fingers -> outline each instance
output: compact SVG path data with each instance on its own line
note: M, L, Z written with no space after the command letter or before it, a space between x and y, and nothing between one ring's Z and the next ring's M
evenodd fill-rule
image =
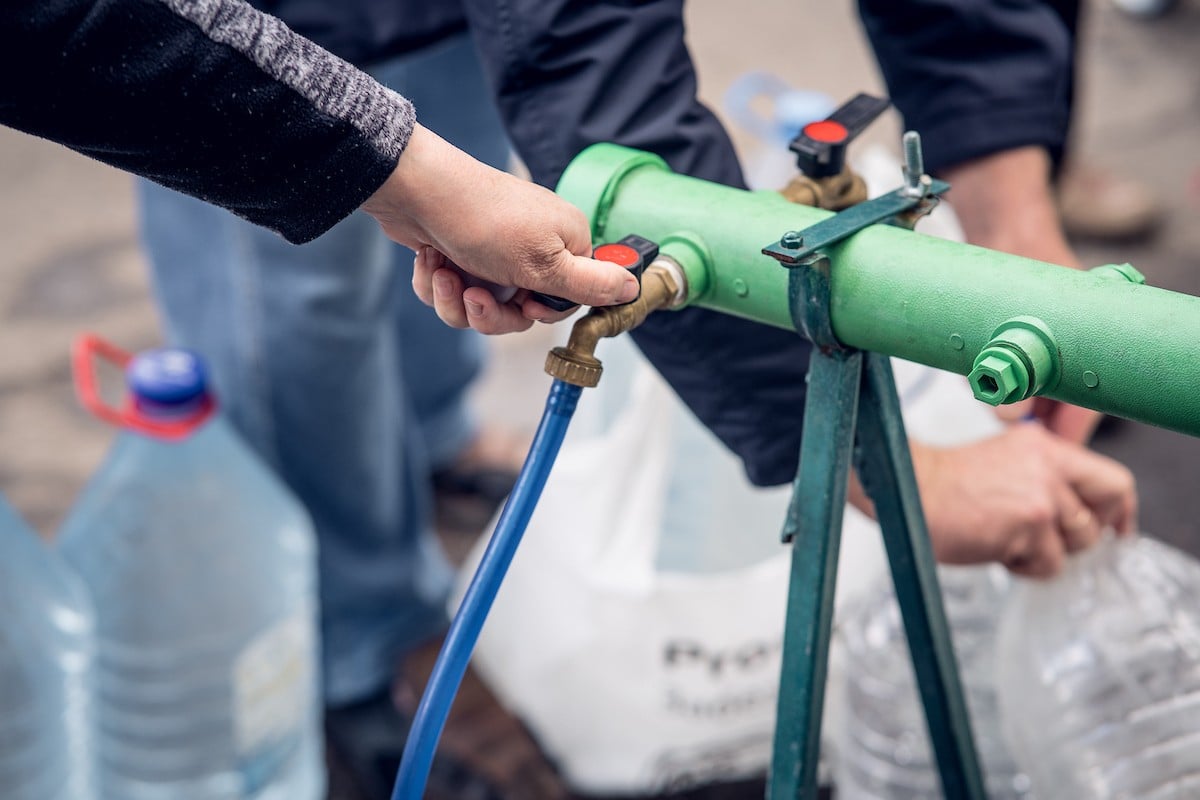
M1100 529L1111 528L1121 534L1131 533L1135 530L1138 501L1135 479L1130 471L1120 463L1082 447L1062 441L1056 451L1056 458L1061 467L1065 479L1081 500L1095 516Z
M629 302L636 299L640 291L638 280L624 268L612 263L572 254L565 249L560 252L556 263L538 269L534 279L524 284L525 288L565 298L584 305L603 306Z
M523 331L531 327L532 321L524 315L519 303L501 303L488 288L467 286L463 276L438 252L430 247L422 247L414 260L413 289L421 300L434 308L440 319L448 325L459 329L472 328L481 333L491 335Z
M1032 578L1047 579L1056 575L1062 570L1066 555L1066 545L1053 524L1047 523L1029 534L1003 561L1005 567L1016 574Z
M432 292L433 300L432 305L441 320L452 327L463 329L471 327L464 301L465 285L456 271L446 268L441 268L433 271L431 275Z
M413 267L412 285L415 293L422 302L431 307L434 305L433 272L442 266L442 255L427 245L418 249L414 258Z
M1103 529L1097 517L1083 502L1069 486L1062 485L1056 488L1056 500L1058 532L1067 553L1076 553L1089 547L1100 539Z
M467 287L456 270L444 268L434 271L432 276L433 296L433 306L440 319L448 325L458 328L472 328L483 334L496 335L526 330L532 325L532 321L524 317L520 309L513 305L498 302L490 291L481 287Z
M470 327L483 334L494 335L524 331L532 327L533 321L525 317L519 307L509 303L500 303L491 292L480 287L473 287L465 290L462 296L462 300Z

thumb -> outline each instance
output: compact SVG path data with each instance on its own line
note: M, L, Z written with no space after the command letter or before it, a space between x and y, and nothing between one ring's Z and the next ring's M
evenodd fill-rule
M629 302L637 298L640 290L638 280L623 267L613 263L573 254L564 249L560 254L557 265L540 276L539 285L528 288L568 299L584 305L603 306Z

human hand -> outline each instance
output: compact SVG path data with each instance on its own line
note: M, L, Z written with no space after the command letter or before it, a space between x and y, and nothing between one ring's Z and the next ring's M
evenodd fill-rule
M994 437L965 446L943 449L911 443L913 461L935 557L943 563L966 564L999 561L1015 573L1033 577L1051 577L1061 569L1066 554L1090 547L1109 527L1122 535L1135 530L1137 498L1133 474L1122 465L1052 433L1039 424L1019 424Z
M944 172L953 187L948 196L961 220L967 240L973 244L1078 270L1080 263L1065 239L1051 190L1049 157L1042 147L1026 147L1001 152L959 165ZM1003 420L1012 423L1034 418L1058 435L1077 443L1087 443L1102 417L1101 413L1045 398L1031 398L1026 401L996 408L996 413Z
M471 327L484 333L504 333L528 328L532 320L555 321L564 316L531 299L530 291L544 292L588 305L609 305L634 300L639 293L637 279L617 265L591 259L590 229L584 214L548 190L480 163L418 124L392 175L362 207L375 218L389 237L420 254L414 272L414 290L444 321L456 327ZM462 272L501 286L523 289L502 303L484 286L468 286Z

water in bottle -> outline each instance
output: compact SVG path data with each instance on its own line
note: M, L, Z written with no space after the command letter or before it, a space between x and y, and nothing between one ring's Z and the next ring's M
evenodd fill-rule
M845 643L847 674L837 687L845 696L837 699L843 715L836 732L835 786L842 800L936 800L943 796L899 609L890 582L885 580L840 627ZM993 669L999 613L1010 584L1007 575L999 567L939 567L939 580L988 795L996 800L1032 799L1029 780L1016 766L1000 734L997 694Z
M121 411L101 404L86 357L94 351L123 363L128 357L90 338L77 351L77 376L84 403L97 414L125 428L75 506L60 535L62 552L83 578L97 608L97 705L100 787L108 800L209 800L213 798L253 798L257 800L315 800L324 794L317 688L314 534L305 511L214 410L201 360L189 351L168 349L145 352L126 362L125 378L133 400Z
M1146 537L1110 539L1070 559L1062 575L1050 582L1021 581L1001 622L998 669L1003 728L1018 761L1038 785L1055 787L1054 796L1095 800L1178 800L1200 797L1200 564L1181 552Z
M0 798L7 800L91 800L94 796L91 741L92 729L88 696L92 653L92 615L83 586L54 552L44 545L4 500L0 498Z

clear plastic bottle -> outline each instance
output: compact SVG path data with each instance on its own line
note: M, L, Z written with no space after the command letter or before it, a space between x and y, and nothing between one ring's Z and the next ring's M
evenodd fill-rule
M180 350L156 350L135 357L125 371L134 402L116 418L79 381L86 404L125 427L78 502L60 533L60 548L88 585L97 611L97 710L100 785L105 800L209 800L213 798L254 798L258 800L315 800L323 796L325 783L316 688L315 547L310 521L301 506L253 455L219 414L211 414L203 364L194 354Z
M1016 757L1038 785L1053 786L1057 797L1097 800L1181 800L1200 797L1200 563L1179 551L1145 537L1110 539L1072 558L1061 576L1050 582L1020 581L1002 618L998 670L1003 728Z
M842 800L936 800L942 793L899 610L890 581L886 580L840 628L845 639L847 674L837 688L846 695L838 700L844 714L836 732L835 786ZM997 694L993 669L999 613L1011 583L1005 572L997 567L938 567L946 611L989 797L999 800L1032 799L1029 779L1018 770L1000 734Z
M821 92L795 88L778 76L766 72L752 71L741 76L730 86L723 99L724 111L736 126L750 134L756 141L756 146L745 160L745 176L750 189L778 190L797 174L795 157L787 146L805 124L825 118L837 107L831 96Z
M88 694L92 653L93 622L85 591L68 567L44 544L5 501L0 498L0 796L6 800L88 800L95 797L91 746L92 728Z

